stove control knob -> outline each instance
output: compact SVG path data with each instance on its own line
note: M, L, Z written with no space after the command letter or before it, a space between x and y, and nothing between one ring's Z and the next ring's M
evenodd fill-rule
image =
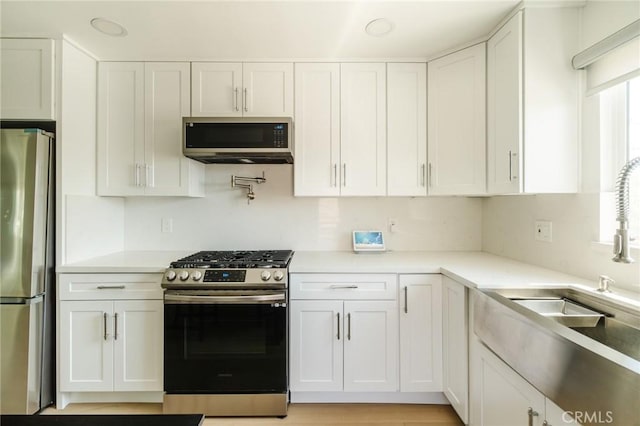
M261 279L264 281L268 281L271 277L271 273L268 271L263 271L261 274Z
M171 270L170 270L166 272L165 277L167 281L174 281L177 275L175 271Z
M182 271L178 274L180 275L178 275L181 281L186 281L189 277L189 272L185 270Z
M195 281L199 281L202 277L202 272L200 271L194 271L191 275L192 279Z
M281 271L275 271L274 274L274 279L277 281L281 281L284 277L284 273Z

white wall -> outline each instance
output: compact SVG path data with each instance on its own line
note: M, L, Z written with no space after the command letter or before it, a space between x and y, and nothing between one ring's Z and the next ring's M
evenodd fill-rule
M291 165L207 165L206 170L206 197L199 199L171 198L127 198L125 202L125 249L130 250L147 250L162 249L185 250L247 249L342 250L351 250L351 231L355 229L381 229L386 232L388 247L394 250L481 250L481 200L461 197L431 198L305 198L293 197L293 174ZM248 206L244 190L230 187L230 175L259 176L263 169L266 173L267 183L255 186L256 199ZM173 233L161 233L161 218L173 218ZM398 220L398 231L392 234L387 232L387 218Z
M640 263L625 265L612 262L611 247L593 243L599 240L600 226L600 211L614 206L606 204L601 205L600 158L600 139L601 133L598 97L594 96L582 100L582 142L581 161L582 193L574 195L540 195L492 197L483 201L482 250L488 252L543 266L595 281L600 274L610 275L620 286L640 292ZM582 32L580 45L585 48L632 22L640 17L640 1L588 1L582 12ZM536 220L547 220L553 222L553 243L535 241L534 226ZM631 254L640 262L640 253L635 249Z
M612 261L611 247L595 244L598 238L599 220L599 194L576 194L574 195L549 195L505 196L488 198L483 201L482 250L488 252L575 275L595 282L602 273L616 279L617 285L640 292L640 263L632 264L620 264ZM549 243L535 240L535 220L552 221L553 242ZM639 250L634 250L632 254L640 262Z
M61 65L60 94L58 108L59 125L57 130L56 141L58 153L58 181L59 225L58 263L68 263L121 250L124 245L124 203L122 199L96 197L96 103L97 63L95 59L66 39L56 44Z

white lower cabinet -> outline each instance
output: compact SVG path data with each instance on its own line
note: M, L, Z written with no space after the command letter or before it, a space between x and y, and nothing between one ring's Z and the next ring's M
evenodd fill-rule
M58 329L58 408L63 408L68 402L87 400L83 396L75 399L69 395L79 396L88 393L101 393L92 402L113 401L113 393L124 393L120 401L139 401L135 395L147 394L140 402L149 402L149 394L155 392L160 399L163 388L163 305L160 275L152 274L61 274L59 278Z
M340 274L291 274L290 359L290 388L292 392L394 392L398 390L398 312L395 297L397 287L395 274L344 275ZM360 298L392 300L356 300Z
M579 425L569 415L540 392L476 339L472 338L471 377L471 425L478 426L540 426Z
M98 301L64 301L60 303L60 317L62 326L60 330L60 352L63 362L60 366L60 391L162 391L162 385L162 341L163 305L162 300Z
M469 400L468 355L468 308L467 287L445 276L442 280L442 304L443 338L442 343L443 371L443 389L445 395L463 422L468 423Z
M442 276L437 273L427 275L399 275L400 307L400 389L403 392L442 392Z
M291 382L290 387L292 391L396 391L398 386L397 369L397 307L395 301L365 301L306 300L291 302L291 366L290 370Z

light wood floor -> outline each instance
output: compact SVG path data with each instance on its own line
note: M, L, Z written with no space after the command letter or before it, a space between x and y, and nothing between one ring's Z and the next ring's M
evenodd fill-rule
M329 426L333 425L350 426L461 426L461 422L451 407L447 405L380 404L290 404L287 418L282 419L274 418L205 418L204 426L224 425L229 426L275 426L280 425ZM57 410L51 407L44 410L43 414L160 414L162 410L161 404L71 404L63 410Z

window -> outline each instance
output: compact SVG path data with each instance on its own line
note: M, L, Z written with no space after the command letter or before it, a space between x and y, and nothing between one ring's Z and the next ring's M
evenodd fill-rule
M614 232L616 215L613 194L618 173L625 163L634 158L640 156L640 76L599 93L600 95L601 139L601 190L606 192L602 198L601 221L601 241L610 241ZM631 176L630 185L629 223L631 244L635 246L640 246L640 170L636 169Z

